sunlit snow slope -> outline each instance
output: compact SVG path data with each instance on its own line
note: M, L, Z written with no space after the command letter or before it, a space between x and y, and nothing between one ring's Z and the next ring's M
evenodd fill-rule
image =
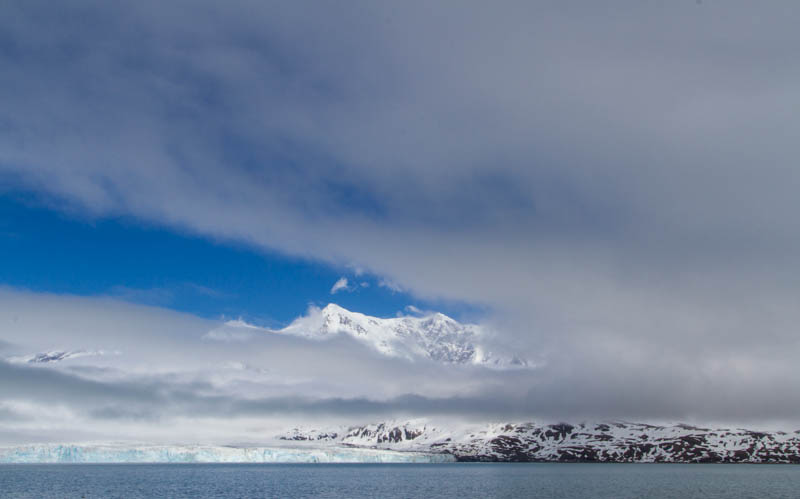
M312 310L309 314L294 321L279 332L314 339L322 339L341 334L349 336L388 356L410 358L421 357L441 362L457 364L473 364L497 367L523 367L527 364L525 360L515 357L500 356L490 351L486 346L487 332L480 326L472 324L463 324L441 313L434 313L420 317L408 316L393 318L378 318L347 310L335 304L330 304L322 309Z

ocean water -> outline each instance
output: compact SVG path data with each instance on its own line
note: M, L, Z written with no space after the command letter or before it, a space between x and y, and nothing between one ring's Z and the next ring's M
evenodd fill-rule
M576 464L508 464L456 463L452 464L101 464L24 464L0 465L0 498L203 498L405 498L428 497L464 499L468 497L537 498L612 498L616 499L665 498L800 498L800 466L784 465Z

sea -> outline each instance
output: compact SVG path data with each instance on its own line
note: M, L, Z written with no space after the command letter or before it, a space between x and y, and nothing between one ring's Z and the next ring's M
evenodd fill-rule
M732 499L745 498L800 498L800 465L668 464L452 463L448 464L8 464L0 465L0 498L382 498L558 498L562 499L611 498L617 499L706 498Z

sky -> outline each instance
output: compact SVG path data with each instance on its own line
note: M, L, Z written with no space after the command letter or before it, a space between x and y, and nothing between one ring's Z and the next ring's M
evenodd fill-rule
M30 193L6 191L0 202L0 233L6 265L0 267L1 285L33 291L116 298L130 302L163 307L213 319L243 319L253 324L275 328L284 326L303 313L309 305L323 306L332 302L376 316L394 316L410 305L427 310L434 308L457 317L477 316L481 310L476 306L452 301L415 299L394 283L351 266L333 265L258 248L244 243L204 237L181 230L168 230L156 224L125 216L91 217L84 214L54 210L49 203Z
M27 388L0 387L0 435L32 435L72 438L77 427L118 428L123 420L129 435L156 439L154 422L175 424L202 413L204 438L256 438L258 431L235 434L221 422L235 413L256 427L294 418L365 418L436 413L471 418L617 418L800 426L799 357L800 225L798 221L800 68L796 55L800 11L794 2L687 1L659 2L378 2L143 1L124 4L85 0L63 2L5 1L0 10L0 353L7 356L56 347L131 352L45 372L3 360L4 378L25 381ZM344 340L306 346L274 338L213 349L198 339L233 318L274 330L328 302L382 318L407 313L409 306L477 323L535 362L525 371L490 372L379 359ZM71 423L55 424L43 408L57 383L66 384L58 405ZM284 358L295 361L267 380L262 370Z

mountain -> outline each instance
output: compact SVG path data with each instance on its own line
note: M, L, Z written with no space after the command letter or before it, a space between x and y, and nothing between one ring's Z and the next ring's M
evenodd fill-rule
M404 358L412 361L422 359L446 364L483 366L498 369L513 369L530 367L530 363L525 359L500 349L488 330L479 325L461 323L441 313L432 313L421 316L405 316L390 318L379 318L351 311L332 303L322 308L311 307L307 314L298 318L283 329L269 329L249 324L241 319L228 321L206 332L202 337L203 341L233 342L246 342L263 335L289 335L313 341L325 340L340 336L346 336L387 357ZM30 352L0 358L12 363L57 364L67 360L85 357L98 357L110 355L121 355L121 350L50 349Z
M469 424L436 424L424 419L407 421L390 421L374 424L324 428L294 428L270 440L267 445L164 445L107 443L71 444L32 444L0 448L0 463L107 462L221 462L280 463L303 462L389 462L440 463L458 461L514 462L725 463L785 463L800 464L800 432L771 432L726 428L710 429L681 424L668 426L622 422L541 424L537 423Z
M463 324L441 313L434 313L420 317L410 316L383 319L347 310L335 304L330 304L321 309L312 309L309 314L297 319L277 333L294 335L317 340L339 335L346 335L387 356L412 359L420 357L451 364L471 364L502 368L525 367L528 362L515 356L499 356L486 347L487 333L481 326L473 324Z
M800 432L764 432L741 429L712 429L683 425L665 426L620 422L567 424L508 423L500 424L441 426L422 420L391 422L324 430L296 428L278 437L282 440L327 445L448 454L461 461L534 462L633 462L728 463L800 463Z
M43 364L55 363L70 359L82 357L94 357L118 353L116 352L95 351L79 350L69 351L59 350L51 351L19 356L14 356L6 358L9 362L16 363Z

